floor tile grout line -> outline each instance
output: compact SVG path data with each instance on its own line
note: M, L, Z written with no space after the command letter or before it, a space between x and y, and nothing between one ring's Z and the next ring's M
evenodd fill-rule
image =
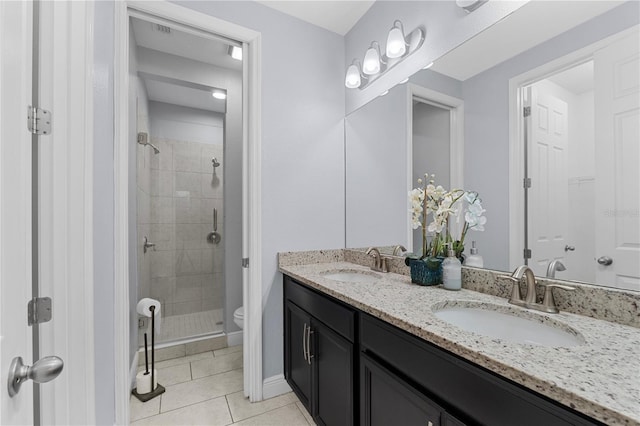
M172 412L178 410L188 407L192 406L206 402L222 398L226 396L227 395L221 395L216 397L210 398L200 401L184 405L184 406L174 408L166 411L167 412L163 412L161 411L160 413L153 416L149 416L149 417L153 417L158 416Z
M239 422L244 421L272 412L276 410L281 409L290 405L296 405L296 409L300 410L297 406L295 401L288 404L286 404L282 406L273 408L262 412L258 414L247 417L237 421L234 420L234 424ZM308 423L308 422L306 418L303 413L301 413L303 416L306 422ZM232 417L233 419L233 414Z

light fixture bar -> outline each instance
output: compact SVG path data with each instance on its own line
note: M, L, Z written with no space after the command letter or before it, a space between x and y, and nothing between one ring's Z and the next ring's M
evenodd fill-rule
M387 38L387 44L384 55L381 54L379 45L376 41L372 42L371 46L367 49L361 70L355 60L347 69L345 80L345 86L348 88L358 88L362 90L369 86L371 83L418 50L424 43L426 31L423 27L418 27L406 36L404 36L404 30L401 21L396 20L393 25Z

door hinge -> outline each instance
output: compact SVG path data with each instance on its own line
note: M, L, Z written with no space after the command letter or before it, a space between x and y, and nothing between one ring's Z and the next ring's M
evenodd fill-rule
M242 267L245 268L249 268L249 258L242 258Z
M531 188L532 184L531 178L524 178L523 181L523 187L526 188Z
M525 117L529 117L531 114L531 107L529 106L527 106L523 108L523 116Z
M33 134L43 135L47 135L51 133L51 112L38 107L28 106L28 119L27 126L29 131Z
M30 326L34 324L44 323L50 321L52 317L52 303L51 298L47 297L40 298L34 298L28 302L28 325Z
M526 249L526 247L523 251L523 257L526 259L531 259L532 257L532 253L531 249Z

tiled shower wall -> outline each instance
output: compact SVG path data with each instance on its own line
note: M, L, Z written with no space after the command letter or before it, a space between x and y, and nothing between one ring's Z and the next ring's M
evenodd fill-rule
M223 205L223 146L151 137L151 142L159 148L160 153L151 157L150 162L148 193L148 223L139 223L139 239L147 235L150 241L157 246L145 255L150 261L150 288L145 293L142 288L139 293L161 301L165 317L214 309L222 309L224 304L224 246L222 241L216 245L207 242L207 234L213 230L213 208L218 210L218 231L225 239ZM143 190L139 202L139 211L146 208L146 195ZM221 164L213 174L212 157L217 157ZM147 217L143 211L140 217Z

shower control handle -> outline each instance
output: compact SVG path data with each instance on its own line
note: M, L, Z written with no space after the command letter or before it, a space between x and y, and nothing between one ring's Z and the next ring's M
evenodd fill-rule
M216 208L213 208L213 231L208 233L207 237L207 241L211 244L218 244L221 240L221 235L217 231L218 226L217 225L217 216L218 216Z

